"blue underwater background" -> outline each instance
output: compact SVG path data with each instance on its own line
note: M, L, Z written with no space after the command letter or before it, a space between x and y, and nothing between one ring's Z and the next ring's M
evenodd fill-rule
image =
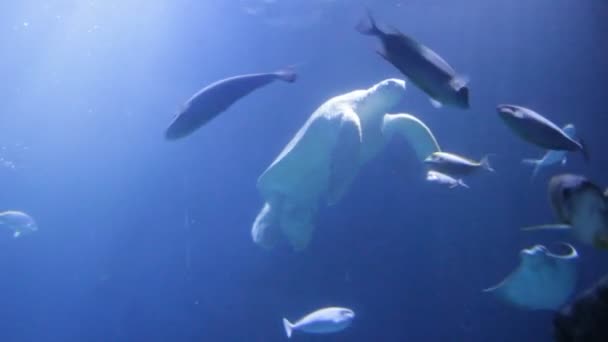
M570 240L560 233L522 233L519 227L555 221L545 193L548 177L560 172L582 173L604 187L608 185L606 86L608 79L608 2L601 0L469 0L349 1L345 0L205 1L183 0L127 1L25 0L0 3L0 122L1 128L0 210L22 210L35 217L40 231L14 240L8 230L0 231L0 341L285 341L281 318L295 319L320 307L335 305L350 307L358 314L352 326L338 335L295 335L295 341L551 341L551 312L527 311L507 306L480 290L496 284L519 263L518 251L537 243L572 242L581 254L577 292L589 286L606 272L607 254ZM472 189L447 189L425 182L425 169L406 143L396 138L375 160L363 166L345 198L337 205L319 210L313 240L306 250L295 254L286 244L267 251L252 243L250 228L263 203L255 181L319 104L333 96L369 86L385 78L404 76L374 53L378 40L358 34L353 28L368 6L382 27L392 25L434 49L471 80L471 110L431 107L427 97L410 82L404 100L395 111L415 114L431 128L444 149L477 158L491 152L496 173L481 173L466 180ZM175 142L164 141L163 133L180 104L201 87L216 80L243 73L271 71L295 63L300 79L290 86L279 81L251 95L188 138ZM570 154L567 166L550 167L531 182L531 168L520 163L523 158L540 157L544 152L519 140L500 121L494 108L500 103L515 103L536 109L560 125L573 122L591 150L591 162L585 163L580 154Z

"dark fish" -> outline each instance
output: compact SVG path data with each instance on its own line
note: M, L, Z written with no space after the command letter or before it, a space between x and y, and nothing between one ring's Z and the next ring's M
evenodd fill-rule
M558 219L559 224L551 224L525 228L525 230L552 229L562 229L570 231L580 241L598 248L604 249L608 249L608 202L606 197L600 188L583 176L568 174L553 176L549 183L549 198L553 209Z
M446 104L465 109L469 108L469 91L466 85L466 79L458 76L453 68L435 52L406 35L396 30L390 33L384 32L378 28L372 16L368 12L368 19L360 22L356 28L360 33L378 37L382 43L382 49L376 52L403 73L413 83L431 97L432 104L436 107Z
M554 333L554 342L603 342L608 341L608 299L608 274L599 280L599 281L576 297L569 305L565 307L556 314L553 321Z
M176 115L166 131L164 136L168 140L175 140L189 135L227 109L238 100L257 89L267 85L278 79L291 83L296 80L296 73L290 69L286 69L272 73L266 73L252 74L236 76L221 80L211 84L200 90L187 101Z
M513 105L498 105L497 110L499 115L505 123L513 132L526 141L545 149L550 150L582 151L585 159L589 159L588 152L582 140L576 141L556 125L541 115L527 108Z

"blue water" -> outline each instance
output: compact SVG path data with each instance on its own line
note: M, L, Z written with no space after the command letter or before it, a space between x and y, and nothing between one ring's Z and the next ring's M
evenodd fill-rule
M1 157L16 164L0 168L0 210L19 209L35 217L40 231L16 240L8 230L0 232L0 341L285 341L281 317L293 319L322 306L348 306L358 313L352 327L338 334L321 336L298 334L295 341L551 341L551 312L531 312L507 306L480 291L498 282L517 265L520 248L567 239L558 233L521 233L520 226L552 222L553 216L545 194L548 177L565 171L583 174L607 187L605 140L608 117L605 107L608 66L606 1L541 0L385 1L310 0L190 1L183 0L129 1L23 0L0 4L0 128ZM471 80L471 110L433 109L425 95L410 83L404 100L395 111L415 114L433 130L443 148L477 158L491 152L496 173L482 173L467 180L472 189L449 190L424 182L424 169L406 143L396 139L374 160L362 168L343 201L318 213L313 241L305 251L296 254L284 244L268 252L251 242L250 227L263 202L255 181L319 104L333 96L401 75L373 52L377 41L353 31L367 4L381 24L393 25L433 48ZM300 78L292 85L276 82L248 97L190 137L177 142L165 142L163 134L178 106L199 88L218 79L243 73L269 71L296 63ZM531 168L520 164L522 158L539 157L544 152L518 140L497 118L494 106L507 101L536 109L561 125L572 122L590 147L592 161L586 164L580 155L572 154L566 167L546 170L532 183ZM574 242L581 256L578 290L584 289L606 272L606 254Z

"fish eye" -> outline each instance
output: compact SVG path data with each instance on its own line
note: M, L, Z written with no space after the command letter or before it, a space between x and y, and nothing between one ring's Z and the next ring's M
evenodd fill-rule
M562 190L562 197L567 200L568 199L570 198L572 194L572 190L568 188L566 188Z

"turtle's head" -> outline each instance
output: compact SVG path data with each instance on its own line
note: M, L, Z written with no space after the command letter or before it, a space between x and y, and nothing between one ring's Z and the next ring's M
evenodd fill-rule
M376 84L367 90L367 93L363 99L357 104L357 110L359 113L364 112L374 112L383 115L390 110L402 100L406 86L404 80L396 79L386 79Z

